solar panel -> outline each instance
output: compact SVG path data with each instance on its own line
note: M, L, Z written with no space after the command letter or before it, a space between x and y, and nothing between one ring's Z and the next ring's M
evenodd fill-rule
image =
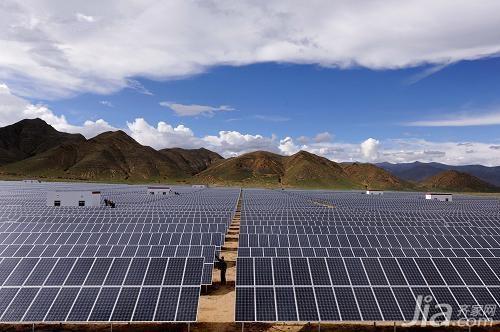
M211 285L215 254L223 243L239 195L240 189L207 189L177 188L181 195L155 198L147 196L145 188L140 186L102 185L101 193L117 203L116 209L103 208L46 207L44 200L44 192L58 188L88 188L95 185L58 183L27 186L14 182L0 184L0 309L0 320L36 322L45 321L186 321L196 321L201 284ZM8 204L15 201L21 204Z
M498 305L500 298L500 247L498 201L494 199L458 196L451 205L426 201L419 193L388 193L379 197L370 197L354 192L310 191L291 190L279 191L248 189L244 193L237 264L236 321L273 321L274 309L278 321L358 321L393 321L430 319L434 313L443 313L434 304L443 303L451 305L455 314L452 319L457 320L460 305ZM423 306L429 302L433 309L417 308L418 302ZM266 301L261 293L274 300L274 307ZM268 310L259 310L259 304Z

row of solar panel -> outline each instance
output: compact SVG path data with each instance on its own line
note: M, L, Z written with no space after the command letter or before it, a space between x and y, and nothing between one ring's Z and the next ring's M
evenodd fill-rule
M332 285L390 285L394 286L407 285L447 285L451 286L462 285L500 285L500 258L494 258L354 258L243 258L239 257L237 261L237 271L236 282L237 286L270 285L313 285L317 286Z
M260 220L254 220L250 222L242 218L242 225L249 226L295 226L299 227L302 226L315 226L358 227L367 226L368 222L370 226L385 227L404 227L408 226L413 227L437 227L445 225L452 226L482 226L497 227L497 224L490 224L478 225L471 223L449 223L445 224L442 220L422 221L406 221L402 220L394 221L385 221L385 222L370 220L370 217L361 217L356 221L325 219L310 217L297 218L296 220L287 220L286 218L275 220L271 220L264 217Z
M106 219L104 223L113 225L142 224L148 225L151 224L178 224L176 223L200 225L209 224L216 224L221 223L225 224L229 222L231 215L229 214L220 215L216 217L193 218L185 217L187 218L175 217L162 217L154 218L136 217L122 218L118 217L114 218L107 217L101 219ZM79 220L78 218L68 217L60 217L56 218L49 216L21 217L20 214L24 212L19 212L19 213L5 220L6 221L20 223L37 223L60 224L94 224L99 223L100 217L86 218Z
M475 249L471 248L467 249L455 249L409 248L342 248L332 247L326 248L318 247L314 248L306 247L280 247L276 248L272 247L247 247L238 249L238 257L500 257L500 249Z
M500 248L500 236L478 235L370 235L304 235L306 234L296 235L240 234L239 239L239 247L351 247L394 248Z
M0 245L0 258L3 257L200 257L204 257L207 262L213 262L216 246L211 245L201 246L127 246L117 245L115 246L83 245Z
M269 210L267 206L261 206L259 211L256 206L254 211L250 211L246 210L242 212L242 219L251 222L258 222L262 220L277 221L289 220L290 221L313 220L317 221L350 222L362 221L368 219L374 222L403 222L407 223L418 222L427 222L444 221L440 214L436 213L432 214L418 212L413 215L409 215L403 210L386 213L382 213L376 210L354 210L347 207L334 209L334 213L332 209L326 209L322 206L315 205L306 209L302 209L293 207L280 207ZM452 222L453 218L448 221Z
M414 219L441 220L440 216L444 213L455 216L480 215L486 210L478 209L461 210L457 209L458 205L455 204L454 209L447 211L442 209L438 210L428 210L427 207L417 206L415 208L408 206L399 207L398 201L392 202L383 206L366 204L361 208L356 205L357 200L352 200L353 205L338 205L335 201L322 202L335 207L334 209L313 203L306 198L300 198L296 201L300 204L285 205L281 200L274 201L267 199L255 204L248 203L255 198L245 194L245 200L243 203L244 211L242 211L242 216L254 217L258 219L260 217L286 216L290 217L325 216L342 217L353 218L369 216L379 220L384 220L388 218L404 218L408 220ZM444 208L449 205L440 204L439 206ZM306 205L300 205L305 202ZM376 202L369 202L372 204Z
M427 321L434 317L438 317L438 321L445 317L445 308L441 309L437 304L451 305L450 320L471 319L500 320L500 310L496 310L500 299L500 288L494 287L386 287L236 287L236 321L240 322L251 321L341 321ZM472 312L471 308L475 308L476 312Z
M224 233L127 233L48 233L0 233L0 244L4 245L15 244L67 244L71 245L75 244L98 245L188 245L192 246L199 245L207 245L222 246L224 238Z
M0 286L81 286L85 285L94 286L104 285L109 286L139 286L144 285L148 286L175 285L196 286L201 284L204 264L204 258L199 257L195 258L77 258L4 258L0 263Z
M178 321L187 322L196 320L200 286L195 287L46 287L0 288L0 320L6 322L33 322L50 321L54 322L69 321L73 322L92 321Z
M339 234L344 235L348 234L365 235L390 234L394 235L399 234L441 235L458 235L462 234L477 235L497 235L496 231L500 229L493 230L489 229L467 227L423 226L414 227L410 226L375 226L367 220L364 226L359 227L345 226L256 226L240 226L240 234L276 234L280 235L307 234ZM493 233L486 233L490 231Z
M333 223L338 222L355 222L370 220L381 225L388 223L398 222L412 225L413 223L426 224L432 224L436 222L447 222L451 224L470 221L468 219L462 218L450 219L444 220L443 216L453 215L458 211L436 211L432 212L416 211L409 213L403 209L399 210L397 208L388 212L380 211L373 209L353 208L348 206L332 209L317 205L303 209L284 205L278 205L275 207L263 204L259 207L255 206L253 210L246 210L242 211L242 219L252 224L258 225L262 221L278 222L283 221L290 221L291 223L303 221L329 221ZM491 213L485 215L483 211L473 211L471 221L495 221L500 218Z
M0 232L4 233L25 232L82 232L129 233L144 233L187 232L191 233L202 232L225 232L227 229L227 223L206 223L202 224L184 223L152 223L148 224L140 223L115 223L111 224L97 223L47 223L12 222L8 223L0 223Z

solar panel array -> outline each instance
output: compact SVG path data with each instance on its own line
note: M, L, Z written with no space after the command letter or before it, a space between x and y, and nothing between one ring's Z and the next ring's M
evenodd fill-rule
M446 313L435 304L449 304L453 309L451 320L478 318L499 320L500 311L495 310L500 303L500 207L498 199L461 196L455 197L453 202L426 201L421 193L386 193L382 196L370 196L353 192L244 190L236 278L236 321L398 321L427 320L437 313ZM431 308L426 313L425 304Z
M211 284L215 253L219 250L235 209L240 189L194 189L186 187L174 188L180 195L153 197L147 194L145 187L135 186L91 184L27 184L0 182L0 321L8 322L71 321L176 321L187 322L196 320L201 284ZM117 208L69 207L45 207L45 192L57 189L102 190L102 199L110 198L117 204Z

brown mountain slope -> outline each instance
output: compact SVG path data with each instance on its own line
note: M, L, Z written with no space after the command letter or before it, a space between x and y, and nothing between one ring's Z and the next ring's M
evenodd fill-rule
M338 164L327 159L307 152L301 151L291 156L285 156L263 151L257 151L232 158L219 162L194 177L200 181L204 182L222 185L233 185L266 186L276 187L280 186L280 180L285 186L316 187L330 187L343 188L355 185L347 176L343 170Z
M274 187L280 186L280 179L284 187L331 188L349 189L354 188L361 189L367 186L383 189L411 189L412 185L393 176L389 173L378 167L371 164L356 164L342 165L325 158L308 152L302 151L290 156L283 156L268 152L258 151L232 158L216 163L194 177L202 182L225 185L269 186Z
M344 171L340 165L330 160L305 151L299 151L299 152L283 159L284 171L282 178L283 185L289 186L312 187L326 187L349 188L357 185L348 176Z
M350 164L342 164L342 166L345 171L352 180L370 189L389 189L394 190L409 189L413 187L413 185L407 182L402 180L379 167L372 164L364 163L354 163Z
M192 149L173 148L169 149L163 149L158 151L171 160L181 169L186 173L192 175L196 174L206 169L214 163L224 159L218 154L212 151L208 150L204 148L196 149Z
M84 142L63 144L30 158L18 162L3 166L0 171L9 174L13 174L91 180L145 180L177 179L189 176L167 157L150 147L142 146L122 131L106 132Z
M284 157L280 155L264 151L256 151L232 158L227 159L217 163L195 176L197 181L222 185L227 184L258 185L264 185L275 186L279 185L279 178L283 175L284 171L283 161Z
M469 174L452 170L448 170L439 173L426 179L419 184L419 188L429 190L453 191L458 192L489 192L500 191L500 188L496 187Z
M85 138L79 134L71 134L59 132L42 120L38 119L26 119L5 127L0 128L0 166L28 158L37 154L48 150L63 143L78 142L84 142Z

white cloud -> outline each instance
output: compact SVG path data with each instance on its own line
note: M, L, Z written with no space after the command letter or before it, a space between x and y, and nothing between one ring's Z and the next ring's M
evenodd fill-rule
M300 147L296 145L291 137L287 137L281 140L280 139L279 150L285 155L291 155L296 153L300 151Z
M332 135L328 132L322 132L317 134L314 139L315 142L318 143L328 142L332 140Z
M95 121L90 120L86 120L83 125L84 126L79 126L69 125L66 131L76 133L80 133L87 138L91 138L101 133L108 131L115 131L119 129L114 127L106 121L102 119L99 119Z
M467 144L462 144L455 142L435 142L419 139L409 139L407 140L397 139L395 140L388 140L383 143L384 147L380 151L379 159L385 161L396 163L420 161L425 162L438 162L455 165L476 164L480 164L488 166L496 166L500 165L500 150L493 149L490 147L495 146L490 143L478 142L467 142Z
M188 128L183 125L179 125L174 127L162 121L158 123L156 127L150 125L147 121L142 118L138 118L131 122L127 122L127 126L131 135L135 140L144 145L150 146L156 149L160 149L170 147L197 148L201 146L201 140L195 137L193 132Z
M277 142L276 137L267 137L260 135L245 134L235 131L220 131L217 136L206 136L202 138L205 147L218 152L224 156L229 157L245 153L259 150L263 150L278 153L280 152Z
M270 115L262 115L256 114L258 115L254 115L252 118L259 120L270 122L286 122L290 120L290 118L282 116Z
M299 145L290 136L279 140L275 135L267 136L256 134L247 134L236 131L221 131L216 135L198 136L189 128L183 125L173 126L164 122L160 122L155 126L150 125L146 120L139 118L127 123L127 132L141 144L148 145L158 149L170 147L198 148L203 147L216 151L226 157L230 157L257 150L262 150L289 155L301 150L308 151L325 157L335 161L369 161L410 162L417 161L428 162L432 161L456 165L473 164L480 164L490 166L500 165L500 145L496 142L436 142L414 139L399 139L380 141L370 138L360 144L326 141L312 141L308 138L303 136L296 139ZM101 118L95 121L87 120L81 125L70 124L64 115L56 115L47 105L33 104L12 94L8 86L0 83L0 126L5 126L26 118L41 118L58 130L73 133L81 133L88 138L92 137L102 132L117 129Z
M226 105L217 106L217 107L205 105L189 104L185 104L166 102L160 102L160 105L169 108L173 111L179 116L196 116L200 115L209 116L213 116L215 112L226 111L232 111L235 109Z
M478 114L467 114L449 115L445 117L440 119L426 120L416 121L407 123L406 125L411 126L434 127L451 127L474 126L481 126L496 125L500 125L500 111L495 112Z
M33 104L23 99L12 94L6 84L0 84L0 126L6 126L26 118L30 119L39 118L45 121L56 129L60 131L83 134L85 137L90 138L102 132L116 129L104 120L100 119L96 121L87 121L81 126L70 124L64 115L56 115L47 105L39 104Z
M361 150L361 152L364 158L371 161L376 161L379 156L379 147L380 143L377 139L369 138L360 144Z
M198 136L189 128L183 125L173 126L164 122L160 122L155 126L150 125L146 120L139 118L127 123L127 132L141 144L148 145L158 149L170 147L196 148L203 147L218 152L227 158L251 151L262 150L289 155L303 150L320 155L335 161L368 161L411 162L416 161L429 162L433 161L456 165L473 164L481 164L489 166L500 165L500 145L496 142L432 142L424 140L408 139L387 140L383 142L370 138L360 144L325 141L318 142L312 141L306 137L299 137L296 144L293 138L287 137L280 139L273 135L269 137L257 134L246 134L235 131L221 131L216 135ZM12 95L6 85L0 83L0 126L8 125L25 118L41 118L58 130L73 133L81 133L88 138L92 137L102 132L117 129L104 120L86 121L81 125L75 125L68 122L64 115L57 115L45 105L34 105L19 97Z
M149 90L140 82L138 80L132 79L125 79L126 87L134 90L138 92L139 93L150 96L151 96L155 95Z
M103 100L99 102L101 104L108 107L113 108L114 106L115 105L111 102L106 100Z
M310 138L306 136L302 136L304 135L300 136L296 139L299 143L304 145L305 144L309 143L310 142Z
M76 17L79 22L90 23L91 23L95 22L95 18L92 16L87 15L80 13L76 13Z
M6 81L16 94L33 97L55 98L85 92L110 93L126 87L141 89L131 78L143 77L161 80L178 78L203 72L213 66L222 65L236 66L266 62L280 62L342 67L361 66L374 69L401 68L426 63L437 66L458 61L497 55L500 50L500 41L497 33L500 29L500 1L486 0L479 5L475 1L431 0L341 2L337 1L319 0L310 6L299 0L253 2L231 1L216 2L175 0L171 1L93 0L66 3L62 7L59 1L27 1L3 0L0 10L0 80Z

